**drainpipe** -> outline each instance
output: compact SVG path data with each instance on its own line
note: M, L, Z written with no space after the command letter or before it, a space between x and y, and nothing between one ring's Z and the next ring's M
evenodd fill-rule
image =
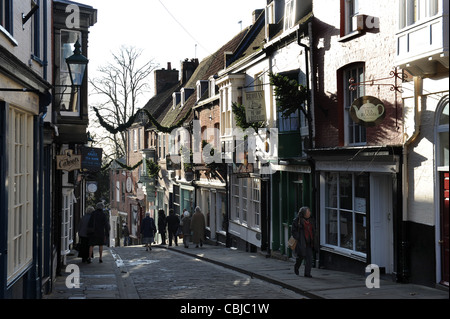
M408 199L409 195L408 162L408 147L417 140L420 133L421 113L419 109L421 102L420 96L422 95L423 82L420 77L414 76L414 130L412 136L405 141L403 147L403 174L402 178L403 190L402 215L401 226L401 266L400 281L406 281L409 276L408 257L407 253L409 244L407 235L406 224L408 217Z

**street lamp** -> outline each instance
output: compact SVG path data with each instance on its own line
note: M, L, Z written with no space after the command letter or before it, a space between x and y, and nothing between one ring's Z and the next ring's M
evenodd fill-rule
M87 65L89 61L86 57L81 54L81 46L78 39L74 45L75 49L74 50L74 54L66 59L66 64L67 62L70 77L72 85L76 87L80 87L82 85Z

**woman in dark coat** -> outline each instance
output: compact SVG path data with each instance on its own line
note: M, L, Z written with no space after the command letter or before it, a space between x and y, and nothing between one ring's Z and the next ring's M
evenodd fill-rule
M164 245L166 244L166 224L167 226L166 217L164 211L165 210L159 210L158 213L158 231L161 235L161 240L162 240L161 244Z
M87 262L90 256L89 255L89 248L90 250L89 242L88 227L90 219L92 215L92 213L95 209L91 206L90 205L87 209L80 222L78 232L80 240L80 244L79 253L78 257L82 258L82 262Z
M146 251L151 250L151 245L154 240L154 234L157 232L155 224L154 219L150 217L150 213L148 212L147 211L146 216L142 221L141 227L142 241L142 242L146 248Z
M304 258L305 261L305 268L304 277L311 277L312 260L313 256L313 249L318 249L318 244L316 240L316 236L315 223L311 217L311 213L309 207L302 207L299 212L297 217L294 220L292 226L292 236L297 240L297 244L295 249L295 253L297 257L294 269L295 274L299 276L299 268Z

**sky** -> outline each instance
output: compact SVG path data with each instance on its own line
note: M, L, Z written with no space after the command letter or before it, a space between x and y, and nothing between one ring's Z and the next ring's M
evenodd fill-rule
M117 52L122 45L143 49L142 56L143 61L153 60L161 68L166 68L169 61L173 68L180 69L180 62L186 59L197 58L201 60L213 53L244 28L252 24L252 12L256 9L265 8L266 0L130 0L77 0L77 2L89 5L98 10L98 19L96 24L90 28L89 43L89 78L97 77L96 71L99 66L103 66L112 60L112 53ZM150 91L144 99L150 98L154 93ZM154 78L152 73L150 81Z

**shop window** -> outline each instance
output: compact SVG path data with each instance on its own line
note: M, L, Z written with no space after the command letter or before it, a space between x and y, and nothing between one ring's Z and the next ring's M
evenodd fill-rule
M323 240L325 246L329 246L339 250L345 250L365 257L367 246L367 219L369 203L369 178L367 174L359 174L330 172L325 174L325 205L323 213L325 222L323 231L324 235Z

